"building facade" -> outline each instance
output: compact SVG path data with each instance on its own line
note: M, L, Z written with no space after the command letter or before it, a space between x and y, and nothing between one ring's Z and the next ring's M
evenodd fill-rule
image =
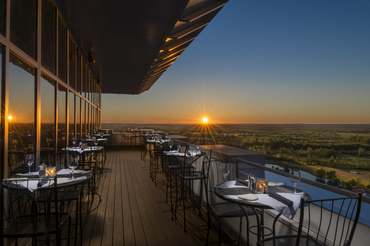
M25 163L25 157L32 155L36 164L56 161L57 154L62 148L71 143L73 139L77 139L99 128L101 116L101 85L96 67L95 60L88 51L82 49L54 2L50 0L0 0L0 50L1 106L1 176L5 177Z

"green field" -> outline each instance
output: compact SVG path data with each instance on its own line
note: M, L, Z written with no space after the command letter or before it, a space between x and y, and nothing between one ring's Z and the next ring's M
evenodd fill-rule
M162 130L172 134L179 134L187 136L191 142L199 144L207 144L214 143L231 145L259 152L269 157L277 160L284 165L295 166L311 172L320 178L325 179L329 179L332 184L339 185L350 189L354 187L370 188L370 125L316 125L312 124L280 125L243 124L241 125L212 125L207 128L194 125L145 125L145 127L150 127Z

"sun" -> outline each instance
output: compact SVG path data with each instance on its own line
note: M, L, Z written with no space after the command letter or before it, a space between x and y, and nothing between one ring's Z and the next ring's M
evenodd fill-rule
M209 120L208 116L202 116L201 121L202 124L204 125L208 125L209 124Z

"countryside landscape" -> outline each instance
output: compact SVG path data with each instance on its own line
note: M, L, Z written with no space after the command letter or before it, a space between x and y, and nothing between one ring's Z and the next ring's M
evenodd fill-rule
M317 181L351 190L356 189L363 189L370 190L370 125L364 125L348 124L344 125L336 124L240 124L210 125L207 129L201 128L197 125L121 125L109 125L115 129L126 129L130 127L142 127L159 129L171 134L179 134L187 137L190 142L198 144L208 144L213 143L230 145L258 152L273 160L283 167L287 167L308 172L315 176Z

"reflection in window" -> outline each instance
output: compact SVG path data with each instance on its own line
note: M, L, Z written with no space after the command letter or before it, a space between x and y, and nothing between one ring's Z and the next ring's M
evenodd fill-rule
M50 1L51 0L43 0L42 5L42 65L49 69L51 71L55 73L56 69L56 30L57 26L56 21L56 16L57 14L56 9Z
M80 50L78 49L76 49L76 80L75 89L78 93L79 92L82 90L80 89L81 83L81 59Z
M4 52L3 47L4 46L0 45L0 85L2 84L3 74L2 70L3 68L3 61L4 57L3 54ZM3 136L4 135L0 134L0 149L2 149L3 145ZM0 120L0 130L1 134L3 131L3 127L2 122L4 121ZM0 157L2 161L3 159L2 150L1 152L0 150ZM0 97L1 99L2 91L2 86L0 86ZM0 100L0 108L2 108L2 100Z
M12 0L11 3L11 27L10 29L11 41L29 55L35 58L36 56L36 36L37 14L37 0Z
M66 81L67 77L67 29L61 17L59 15L58 22L58 72L58 76L64 81Z
M70 90L68 95L69 119L69 142L71 145L73 138L75 138L75 103L74 92L73 94Z
M69 83L70 87L76 90L76 86L75 84L76 80L75 75L76 77L76 46L73 40L70 37L69 44Z
M5 33L5 27L6 5L6 1L4 0L0 0L0 33L4 35Z
M9 81L8 85L9 91L9 110L7 118L9 123L8 142L8 146L9 152L8 159L9 168L10 172L16 171L20 168L25 168L25 154L34 154L35 149L34 114L34 107L35 103L34 99L35 81L35 71L31 68L13 56L10 57L9 74Z
M80 138L81 130L81 118L80 111L81 113L80 106L80 101L81 101L80 97L76 96L76 138L78 139Z
M55 143L55 99L54 101L55 93L55 83L45 78L41 78L40 89L41 111L41 122L40 145L41 143L40 150L40 155L41 161L48 165L52 164L54 163Z
M90 104L87 103L86 106L86 132L89 133L90 131Z
M65 147L66 145L66 90L63 86L59 85L58 88L57 99L58 97L58 140L57 138L58 144L58 148L60 149Z
M84 128L85 130L84 125L84 121L85 123L84 116L84 100L81 99L81 109L80 107L81 111L81 139L84 135Z

